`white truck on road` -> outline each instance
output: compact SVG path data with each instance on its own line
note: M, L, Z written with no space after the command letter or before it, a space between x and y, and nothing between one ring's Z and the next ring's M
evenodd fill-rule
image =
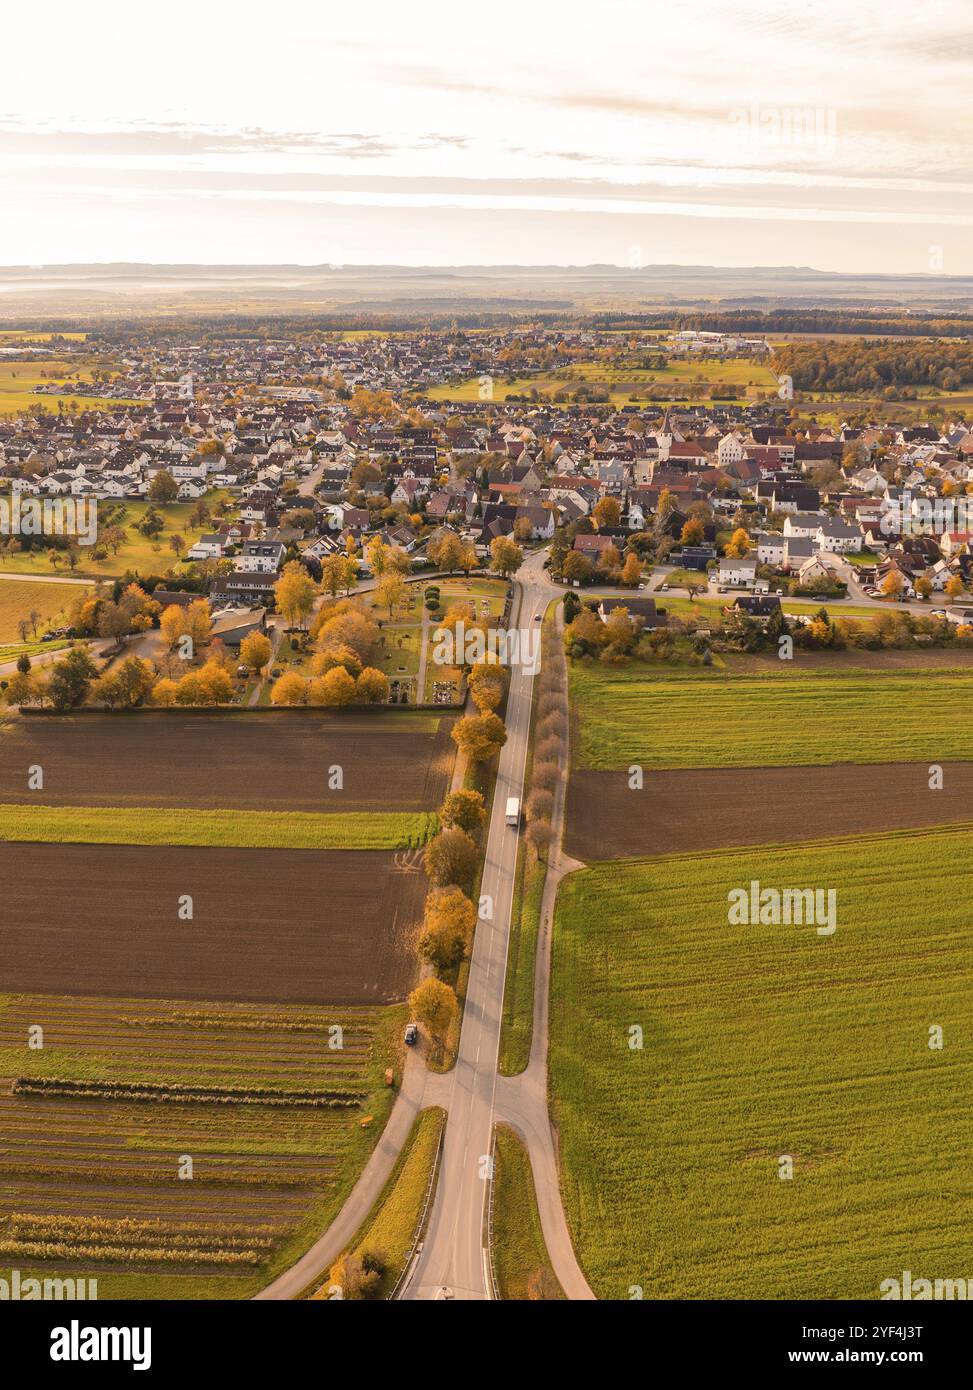
M514 797L508 797L506 803L505 821L508 826L519 827L520 821L520 803L518 798Z

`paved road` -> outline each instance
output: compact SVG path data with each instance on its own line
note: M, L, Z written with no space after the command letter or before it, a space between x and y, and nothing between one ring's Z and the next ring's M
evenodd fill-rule
M476 930L457 1062L449 1075L448 1116L437 1196L421 1254L402 1296L406 1299L437 1299L447 1287L455 1299L482 1300L493 1296L484 1241L487 1194L486 1161L492 1149L502 1008L519 834L504 822L507 797L522 798L531 712L533 675L520 664L512 669L506 719L508 738L501 753L480 891L494 901L492 919L481 919ZM549 602L550 588L541 567L541 554L534 554L516 576L521 597L515 625L530 630Z
M36 653L30 653L31 668L35 671L64 657L69 650L69 646L62 646L54 650L46 650L42 649ZM101 659L114 644L112 639L89 639L88 643L92 656ZM0 664L0 678L5 678L16 672L17 658ZM51 647L57 647L52 642Z
M297 489L297 495L306 498L312 497L320 483L325 469L326 462L323 458L320 463L302 480Z
M333 1224L302 1258L256 1297L263 1299L292 1299L323 1275L348 1244L380 1194L419 1110L433 1104L444 1107L448 1115L437 1193L422 1248L400 1297L409 1300L439 1300L445 1287L455 1299L484 1300L493 1297L485 1239L487 1186L484 1163L491 1151L495 1120L508 1120L523 1136L532 1162L543 1230L555 1272L569 1297L586 1300L593 1296L576 1261L561 1202L555 1145L547 1110L547 1025L551 918L557 883L576 863L556 855L542 910L542 935L536 966L534 1040L528 1069L518 1078L499 1078L497 1073L509 935L519 836L504 820L507 796L523 797L534 676L519 665L512 670L506 717L508 737L500 758L480 892L493 898L493 913L481 919L476 932L457 1061L451 1073L430 1074L418 1056L409 1056L401 1091L378 1146ZM543 553L534 552L516 576L520 594L513 621L519 628L534 629L552 597L560 593L542 569ZM556 802L554 826L559 840L565 790L562 783Z
M90 588L105 576L79 577L70 573L39 574L35 573L19 573L4 571L0 571L0 581L49 583L82 585Z

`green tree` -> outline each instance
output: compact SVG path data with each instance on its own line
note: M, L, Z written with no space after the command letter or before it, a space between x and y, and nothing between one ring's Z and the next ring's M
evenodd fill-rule
M167 504L173 502L178 496L179 486L169 471L163 468L157 472L149 487L148 494L148 500L154 504Z
M65 657L54 664L48 683L48 695L55 708L61 710L81 706L87 697L97 670L85 646L76 646L71 649Z

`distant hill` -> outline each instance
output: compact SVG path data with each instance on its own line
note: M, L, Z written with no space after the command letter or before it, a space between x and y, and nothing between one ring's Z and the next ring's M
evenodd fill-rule
M665 265L630 268L611 266L468 266L446 267L250 265L159 265L123 264L0 267L0 321L55 314L92 315L299 312L422 314L447 317L456 313L514 313L616 310L642 311L655 308L801 308L922 310L960 312L973 310L973 276L835 274L801 266L731 268Z

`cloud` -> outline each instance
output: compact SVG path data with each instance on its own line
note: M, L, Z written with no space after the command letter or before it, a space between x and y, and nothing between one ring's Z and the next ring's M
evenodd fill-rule
M173 122L159 125L132 124L124 128L98 129L29 126L9 116L0 118L0 154L88 156L185 157L226 154L296 154L335 155L355 159L377 159L392 153L399 146L373 133L348 132L270 131L258 127L241 129L208 128ZM461 137L428 136L430 145Z

